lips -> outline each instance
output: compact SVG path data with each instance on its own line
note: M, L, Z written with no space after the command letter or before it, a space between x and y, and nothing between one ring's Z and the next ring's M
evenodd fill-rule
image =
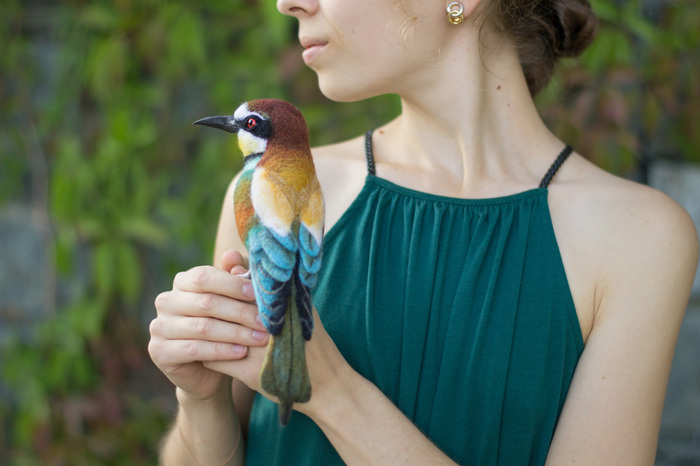
M305 50L302 54L302 58L307 65L310 65L323 50L327 44L327 42L322 40L308 37L301 37L300 42L302 46Z

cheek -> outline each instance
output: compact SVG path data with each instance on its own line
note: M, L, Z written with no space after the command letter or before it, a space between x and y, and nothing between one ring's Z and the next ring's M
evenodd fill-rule
M338 41L331 41L325 59L312 68L316 71L321 92L331 100L346 102L361 100L382 94L398 92L405 82L434 64L435 60L440 54L447 14L442 15L442 9L434 6L431 2L411 1L409 14L395 6L392 0L380 0L379 5L375 4L368 18L364 7L362 19L357 17L357 10L349 23L357 26L344 26ZM430 15L426 10L429 2Z
M238 136L238 140L239 146L244 156L247 156L251 154L264 152L266 146L266 142L264 139L258 138L247 132L243 131L239 131Z

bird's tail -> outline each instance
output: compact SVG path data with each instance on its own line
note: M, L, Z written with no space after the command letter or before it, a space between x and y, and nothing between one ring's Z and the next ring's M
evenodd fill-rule
M286 425L291 415L292 405L296 402L308 402L311 396L311 385L306 363L305 350L305 340L310 339L310 330L306 321L311 314L312 305L309 290L301 281L296 269L290 281L286 285L291 287L290 293L280 293L287 296L287 301L283 326L278 334L270 337L261 373L260 380L263 390L279 398L279 421L282 426Z

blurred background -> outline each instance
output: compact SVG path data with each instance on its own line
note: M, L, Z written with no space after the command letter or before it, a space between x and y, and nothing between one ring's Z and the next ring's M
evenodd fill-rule
M279 14L273 1L163 0L62 1L0 0L0 465L94 465L157 464L156 448L175 411L173 388L151 362L146 350L155 295L170 288L175 272L211 262L216 225L226 187L241 165L234 138L210 137L190 124L202 116L231 113L241 101L262 97L284 98L297 105L307 117L314 146L354 136L389 120L400 112L396 98L388 96L357 104L335 104L318 92L314 74L302 65L294 21ZM554 82L538 97L538 104L551 129L578 151L611 172L658 187L677 199L700 223L700 4L692 0L592 0L601 21L599 37L581 59L564 63ZM700 465L700 283L697 279L675 358L665 410L657 460L658 465Z

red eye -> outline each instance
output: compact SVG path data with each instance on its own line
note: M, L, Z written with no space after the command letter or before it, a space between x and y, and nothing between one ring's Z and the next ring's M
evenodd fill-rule
M251 129L257 126L258 122L256 118L252 117L251 117L246 120L246 127L249 129Z

